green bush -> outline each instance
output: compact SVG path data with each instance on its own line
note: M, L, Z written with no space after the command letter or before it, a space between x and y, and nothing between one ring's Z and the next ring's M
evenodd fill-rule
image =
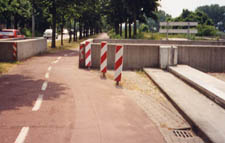
M25 28L23 28L22 30L21 28L21 33L27 37L32 37L32 33L29 29Z
M112 39L122 39L122 37L118 34L115 33L114 30L110 30L108 33L109 37Z
M148 32L149 30L149 29L148 25L142 23L139 28L139 31L142 32Z
M201 36L216 36L217 35L217 31L215 27L214 26L206 25L198 25L197 30L198 28L198 34L196 35Z

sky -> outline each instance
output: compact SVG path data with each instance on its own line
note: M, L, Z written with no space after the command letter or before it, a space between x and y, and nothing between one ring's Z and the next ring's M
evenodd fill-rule
M201 6L205 5L218 4L221 6L225 6L225 0L161 0L160 5L161 3L161 7L159 9L163 10L167 13L171 15L173 16L171 17L176 17L180 15L181 14L183 9L187 9L193 11L198 7Z

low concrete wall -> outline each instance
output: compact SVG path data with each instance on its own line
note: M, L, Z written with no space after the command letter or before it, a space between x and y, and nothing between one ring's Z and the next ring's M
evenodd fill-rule
M144 44L140 45L130 44L124 44L123 66L123 70L128 70L141 69L144 67L158 67L159 65L159 46L155 45L148 45ZM93 44L92 47L92 67L95 68L100 68L100 44ZM114 69L115 53L115 48L116 44L109 44L108 46L107 61L107 65L108 69Z
M17 60L23 60L30 57L44 52L47 51L47 40L43 38L37 38L33 39L23 39L17 40L19 39L12 40L8 40L0 41L0 61L13 61L13 43L17 43Z
M213 42L214 45L183 45L175 44L178 49L178 57L177 64L185 64L193 67L199 70L206 72L225 72L225 45L219 45L225 42ZM122 45L124 45L124 61L123 70L130 70L141 69L145 67L159 67L160 58L159 52L160 46L165 45L174 46L174 44L135 44L135 42L139 41L139 42L144 40L126 40ZM108 69L114 69L115 51L115 46L125 40L117 40L119 41L111 40L104 40L109 42L108 47ZM100 43L92 43L92 68L100 68ZM95 39L94 42L99 42L103 40ZM125 43L130 41L132 43ZM85 65L82 62L81 65ZM82 68L84 66L79 66Z
M136 39L138 40L130 39L124 39L120 40L114 39L94 39L93 43L100 43L102 41L107 41L109 43L121 43L126 44L124 43L141 44L161 44L178 45L224 45L225 47L225 41L207 41L209 40L201 41L177 41L173 40L175 41L159 40L143 40L139 39L141 40Z
M186 46L188 45L184 46L178 46L178 64L185 64L195 68L202 71L207 72L225 72L225 46Z

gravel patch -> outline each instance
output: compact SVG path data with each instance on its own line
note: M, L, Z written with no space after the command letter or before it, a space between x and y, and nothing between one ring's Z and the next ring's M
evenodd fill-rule
M124 93L128 96L135 102L139 105L139 106L157 126L164 137L167 143L203 143L202 139L197 136L192 132L191 127L188 123L179 113L154 83L154 82L149 79L145 74L144 72L127 71L123 71L122 76L122 80L120 84L121 88L122 88ZM176 130L182 130L185 129L190 129L190 131L193 135L193 137L189 138L178 137L174 135L173 131ZM114 71L109 71L106 75L108 79L114 80L113 79Z

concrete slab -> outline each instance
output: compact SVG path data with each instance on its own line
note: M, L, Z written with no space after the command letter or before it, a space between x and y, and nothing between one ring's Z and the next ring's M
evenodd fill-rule
M169 67L169 70L176 75L188 83L196 88L209 97L219 104L224 108L225 108L225 82L214 77L208 74L204 73L189 66L185 65L179 65L175 67Z
M225 142L225 123L224 125L225 117L225 113L224 109L219 106L199 92L195 89L191 87L175 76L168 72L162 70L156 69L144 69L144 70L149 77L163 90L171 101L188 120L189 121L203 133L207 138L208 142L223 143Z

